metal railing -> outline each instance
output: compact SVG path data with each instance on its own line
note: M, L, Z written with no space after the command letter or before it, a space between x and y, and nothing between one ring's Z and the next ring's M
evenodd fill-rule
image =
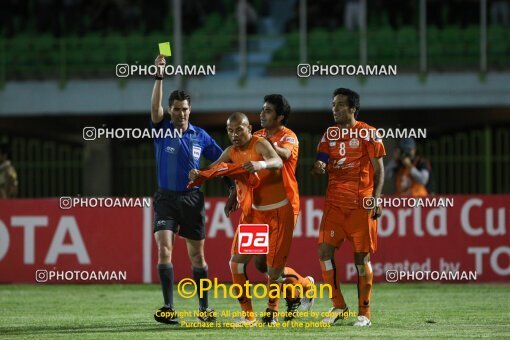
M84 166L83 147L51 141L46 141L38 139L19 137L15 137L10 140L12 157L12 162L17 172L19 185L18 197L22 198L33 197L52 197L77 195L83 193L83 172Z
M443 136L418 144L418 152L429 160L432 166L431 185L433 193L454 194L497 194L510 192L510 128L506 127L495 128L487 127L482 130L475 130L468 132L461 132L451 135ZM122 157L120 166L125 169L126 173L120 176L128 176L132 181L129 187L137 190L128 192L139 195L151 193L156 188L155 177L155 166L152 143L133 147L129 157ZM309 171L315 161L316 147L322 135L307 133L297 134L300 142L300 150L297 175L301 195L324 195L327 187L327 176L312 176ZM221 180L207 181L203 188L207 196L225 196L227 191ZM229 146L228 137L223 133L211 133L212 137L223 147ZM151 185L150 189L140 184L142 180L136 183L137 179L150 180ZM117 189L118 194L125 193Z
M429 160L432 166L431 179L432 193L445 194L497 194L510 193L510 127L487 128L441 136L418 144L418 152ZM12 151L12 161L17 171L19 180L19 197L55 197L69 195L79 195L84 193L84 176L93 176L97 174L84 174L84 150L82 146L60 142L21 137L15 137L9 140ZM116 196L143 196L152 195L157 188L156 168L153 143L142 143L133 145L120 145L115 148L112 182L112 194ZM316 146L322 135L318 134L304 133L298 135L300 143L300 150L297 175L301 195L324 195L327 187L327 176L311 176L310 170L315 160ZM207 196L224 196L227 192L222 180L212 180L204 185L203 189ZM212 137L223 147L230 145L225 133L211 133ZM207 162L202 162L203 167Z
M461 132L433 139L418 145L418 152L430 161L432 169L431 182L432 192L446 194L472 194L476 193L487 194L498 194L510 192L510 128L495 128L486 127L482 130L475 130L468 132Z

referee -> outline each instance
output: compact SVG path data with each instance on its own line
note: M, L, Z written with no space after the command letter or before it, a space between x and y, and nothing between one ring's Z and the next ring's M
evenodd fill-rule
M198 286L200 279L208 279L207 264L204 257L205 222L204 194L197 187L187 190L188 174L191 169L199 168L200 158L202 154L208 161L214 161L222 154L222 150L212 138L202 129L189 123L189 118L191 110L191 98L185 91L174 91L170 94L168 104L168 112L171 118L165 117L161 103L162 97L162 75L157 75L151 99L151 129L171 129L171 137L154 138L156 164L159 190L154 194L154 233L158 248L158 270L164 301L164 306L157 310L154 316L156 321L169 324L175 324L179 323L173 304L173 291L174 275L172 263L172 252L176 234L186 239L188 255L192 265L193 278ZM199 298L199 321L214 322L216 319L214 310L209 308L207 292L203 292L203 297ZM155 60L155 65L165 65L164 56L160 55ZM234 183L225 177L230 189L234 189ZM182 131L182 138L174 133L175 129Z

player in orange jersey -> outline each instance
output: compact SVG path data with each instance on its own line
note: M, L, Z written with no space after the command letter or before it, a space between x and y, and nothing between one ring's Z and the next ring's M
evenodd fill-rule
M264 103L260 114L260 118L262 129L255 132L253 136L260 136L267 139L283 162L282 175L287 197L291 203L294 214L294 227L296 224L300 210L299 191L296 176L296 171L299 149L299 142L295 133L290 129L286 127L287 122L290 116L291 108L285 97L280 94L272 94L264 96ZM298 308L303 311L310 310L314 302L313 298L304 297L300 299L290 297L289 294L286 299L287 309L286 321L291 320L293 314ZM285 267L283 273L286 283L300 284L304 287L314 283L314 279L310 276L303 278L296 271L289 267ZM278 299L269 299L268 306L263 322L269 324L277 321L275 317L278 307ZM263 273L267 273L266 259L265 255L255 256L255 264L258 270Z
M250 124L245 114L237 112L231 115L227 121L227 131L232 145L225 150L218 160L209 166L211 168L222 162L229 163L242 163L244 168L251 173L257 172L260 179L259 185L252 189L251 193L242 192L247 186L236 182L238 200L244 201L240 224L269 224L269 251L266 257L267 273L271 283L283 283L286 279L282 276L290 249L294 225L294 212L286 192L282 175L282 161L271 145L265 138L252 135ZM234 282L243 287L239 301L246 317L237 321L242 325L255 325L255 320L251 300L248 296L245 286L247 279L245 267L253 256L249 254L239 254L237 245L238 241L238 232L236 232L232 246L232 254L230 266ZM191 170L189 177L192 182L200 176L200 170ZM308 286L310 281L302 278L303 286ZM246 204L247 199L252 200L251 204Z
M334 91L332 106L333 116L336 124L328 129L318 146L317 160L312 171L315 175L328 173L328 186L324 210L319 233L319 256L324 281L333 287L332 306L328 315L323 321L332 324L343 318L348 309L340 289L334 257L334 250L340 247L345 239L350 241L354 250L354 260L358 274L358 316L354 326L370 326L370 303L373 275L370 259L370 253L375 253L377 246L377 219L381 214L381 208L373 204L380 197L384 180L384 170L382 158L385 154L384 144L376 137L374 128L363 122L356 120L359 110L359 95L350 89L339 88Z

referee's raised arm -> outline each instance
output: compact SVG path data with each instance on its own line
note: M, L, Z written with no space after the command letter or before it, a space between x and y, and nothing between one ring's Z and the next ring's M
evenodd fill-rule
M161 104L163 88L163 77L161 72L160 74L156 75L156 78L151 98L151 118L153 123L157 123L161 122L163 118L164 112L163 108ZM164 67L166 63L165 57L159 54L155 60L155 65Z

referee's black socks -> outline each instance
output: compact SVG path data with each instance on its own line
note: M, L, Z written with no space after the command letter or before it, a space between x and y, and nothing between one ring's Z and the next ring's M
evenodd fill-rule
M193 278L199 288L200 286L200 280L203 279L207 279L208 277L208 268L207 266L203 268L199 268L193 267L192 266ZM207 291L203 291L202 297L200 297L200 289L198 294L199 300L199 304L201 309L205 309L208 308L208 293Z
M173 308L173 287L174 279L173 264L158 264L158 271L164 300L165 306Z

